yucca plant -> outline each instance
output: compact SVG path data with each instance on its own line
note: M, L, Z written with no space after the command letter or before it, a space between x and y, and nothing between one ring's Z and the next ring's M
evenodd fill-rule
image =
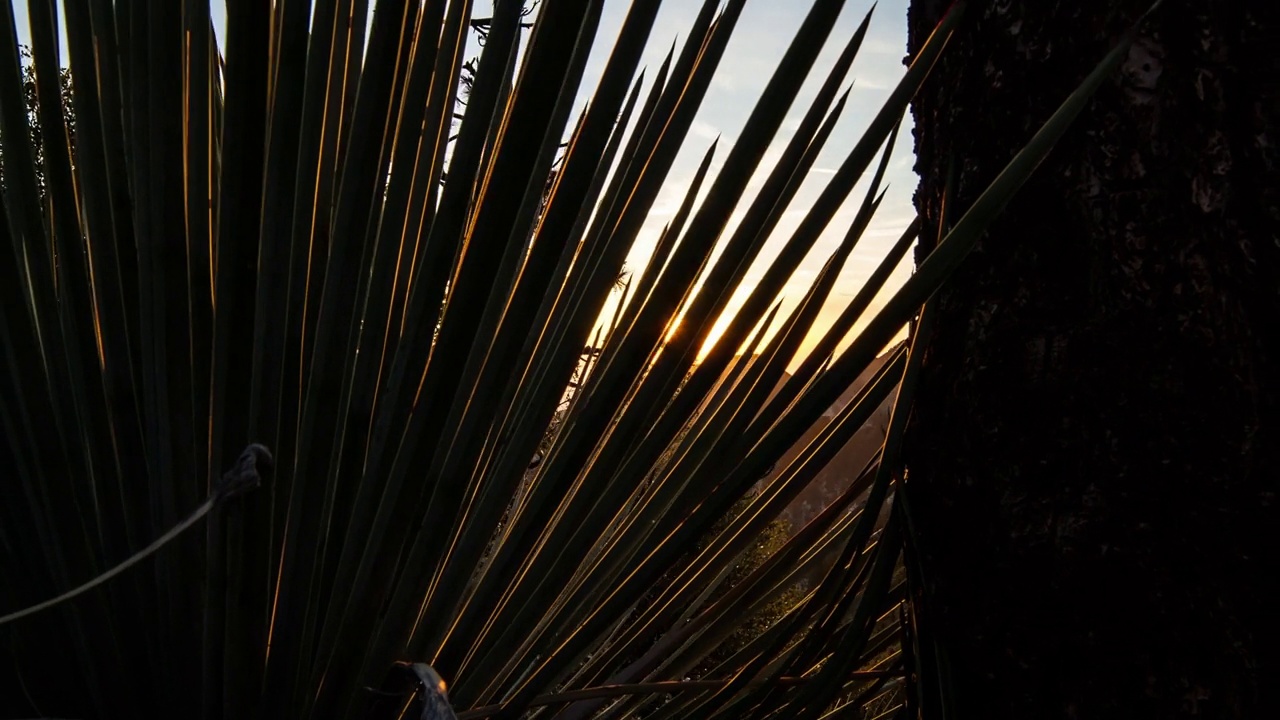
M687 133L746 0L705 1L682 46L648 79L638 66L660 3L635 0L584 113L570 117L603 2L542 1L526 43L522 2L495 1L463 109L459 99L471 2L378 0L367 28L365 1L229 1L226 42L214 41L208 2L65 1L30 0L38 136L33 146L12 4L0 12L0 139L4 170L0 225L3 496L0 519L0 629L7 651L0 681L0 714L84 717L386 717L443 712L440 676L460 717L776 717L848 716L903 696L901 516L888 510L919 351L900 346L831 423L788 466L768 471L917 315L1120 55L1109 57L847 348L842 344L913 241L915 222L829 329L814 322L880 200L883 175L904 109L962 15L953 6L705 358L699 351L830 135L848 99L841 92L871 17L849 38L828 38L843 1L816 0L715 176L711 145L683 204L612 313L601 312ZM903 380L885 444L845 494L731 586L720 587L752 541ZM794 310L782 317L776 304L783 286L867 171L870 187L842 241ZM803 598L700 678L684 680L758 608L801 587ZM822 86L772 168L760 164L806 78L818 74ZM62 21L70 52L76 134L71 146L56 43ZM811 331L822 338L776 394L772 393ZM814 67L825 42L843 47L833 67ZM759 169L767 178L753 196L746 182Z

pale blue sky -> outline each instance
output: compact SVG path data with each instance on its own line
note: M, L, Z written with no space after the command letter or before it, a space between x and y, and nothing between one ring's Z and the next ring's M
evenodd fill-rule
M800 0L749 0L683 149L655 205L629 263L633 267L641 267L664 223L674 214L706 148L718 136L722 139L716 159L723 160L811 3ZM853 89L849 104L810 175L746 282L758 281L766 266L859 137L904 71L906 0L882 0L877 6L865 41L852 70ZM849 259L832 298L819 321L819 330L830 322L914 216L911 197L917 182L912 167L912 142L908 124L898 140L887 176L888 192L862 243ZM796 125L837 55L871 5L868 1L849 1L831 34L811 76L789 114L782 133L763 160L766 171ZM786 288L785 311L798 300L848 226L866 189L858 186ZM651 78L674 40L685 41L683 33L699 9L701 0L664 0L643 61ZM579 98L579 106L589 99L629 5L628 0L605 0L602 22ZM226 25L223 2L212 0L211 7L220 38ZM20 34L27 35L26 2L14 2ZM891 286L896 288L910 273L910 257L896 271ZM764 172L753 179L748 191L749 201ZM478 2L476 12L485 12L485 2Z

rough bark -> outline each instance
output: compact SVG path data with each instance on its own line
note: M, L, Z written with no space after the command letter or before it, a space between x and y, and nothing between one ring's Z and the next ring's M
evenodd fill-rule
M1142 32L1119 74L1107 84L939 296L907 445L908 485L922 540L921 630L938 639L950 660L955 708L960 718L1280 718L1276 623L1280 518L1275 496L1280 470L1280 252L1275 113L1276 53L1263 30L1276 27L1274 3L1245 0L1168 1ZM955 158L958 211L969 204L1146 7L1146 2L1002 2L971 2L961 29L913 106L920 187L915 200L927 227L936 227L948 159ZM936 0L913 0L909 14L911 51L919 47L946 6Z

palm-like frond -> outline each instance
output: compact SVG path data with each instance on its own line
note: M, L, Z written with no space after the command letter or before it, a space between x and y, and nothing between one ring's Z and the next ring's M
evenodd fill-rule
M569 718L643 711L657 716L808 717L867 704L897 676L900 520L887 512L911 383L898 392L887 443L844 495L730 588L724 578L745 549L920 364L920 352L897 349L819 436L778 473L769 470L872 364L979 236L991 208L960 220L951 236L846 350L839 347L914 238L914 223L795 375L775 393L874 212L899 118L957 22L959 5L945 19L704 359L697 355L829 137L847 99L839 93L865 35L869 14L831 68L814 67L843 1L816 0L717 173L709 171L714 144L676 216L602 328L601 315L716 69L745 1L705 2L683 45L647 85L638 65L660 3L635 1L585 112L571 117L603 2L545 0L522 47L523 4L496 0L456 126L471 2L378 0L366 29L364 1L229 2L225 60L213 37L208 2L116 3L68 0L64 9L74 93L74 146L67 126L51 0L30 2L40 148L32 147L12 8L0 10L1 302L4 498L0 508L0 603L17 609L59 594L127 559L199 507L213 508L204 533L184 534L137 567L51 610L6 623L14 686L0 685L0 711L159 718L200 706L206 717L381 717L395 673L426 660L451 682L450 696L464 717L559 711ZM779 293L879 154L858 215L798 306L778 322ZM811 577L816 581L768 629L661 706L654 702L708 657L746 616ZM266 486L231 500L215 488L221 472L252 441L270 447L276 464ZM755 196L746 189L807 77L818 71L826 79ZM1050 145L1041 143L993 193L992 204L1005 201ZM738 207L745 217L714 250Z

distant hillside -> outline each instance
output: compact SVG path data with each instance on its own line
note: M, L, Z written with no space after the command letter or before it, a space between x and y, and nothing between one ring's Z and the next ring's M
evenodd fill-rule
M793 531L798 530L831 502L842 494L881 445L886 432L893 398L892 393L847 444L784 511L780 517L788 521ZM889 358L887 352L876 358L835 403L776 464L773 471L765 480L771 480L787 466L831 421L854 397L880 369ZM791 375L786 374L779 383L776 393Z

